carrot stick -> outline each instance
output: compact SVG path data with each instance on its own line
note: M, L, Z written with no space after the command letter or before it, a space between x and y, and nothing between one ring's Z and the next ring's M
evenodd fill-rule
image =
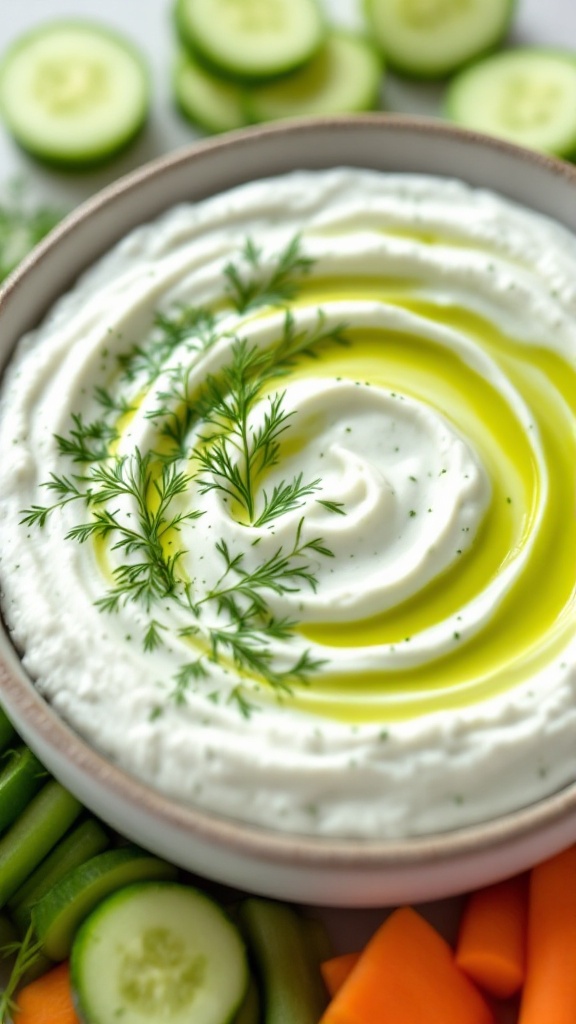
M548 1021L555 1024L573 1024L576 1019L576 844L567 850L543 862L532 869L530 878L526 978L521 1001L519 1024L541 1024Z
M321 1024L433 1024L493 1024L493 1015L477 989L456 965L451 948L434 928L410 907L403 907L391 914L368 943L348 977L329 1004L321 1020Z
M14 1024L81 1024L74 1008L71 993L69 967L68 962L63 962L27 985L18 993L17 1006L13 1018Z
M329 995L333 997L346 979L358 961L361 953L355 952L351 952L332 957L321 962L320 967L322 977Z
M507 998L518 992L524 982L528 900L528 879L526 875L519 875L476 891L469 896L463 911L456 948L456 963L473 981L492 995L501 998Z

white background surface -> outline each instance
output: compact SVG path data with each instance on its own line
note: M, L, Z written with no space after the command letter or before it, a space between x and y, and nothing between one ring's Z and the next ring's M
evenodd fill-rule
M147 54L153 81L153 109L145 132L134 148L102 171L83 175L71 175L42 168L24 155L0 126L0 202L8 184L16 176L25 176L31 196L54 201L67 210L113 179L151 158L191 143L200 135L175 112L170 95L170 71L175 48L175 36L171 19L172 0L0 0L0 54L21 32L55 16L78 16L99 19L125 32ZM562 46L576 50L576 0L519 0L511 41L522 44ZM383 87L382 106L396 112L439 114L442 87L414 86L388 75ZM381 911L327 911L326 917L341 949L354 949L382 918ZM454 937L460 901L452 900L426 906L426 915L450 937ZM360 0L323 0L333 20L353 27L361 24ZM501 1019L514 1020L512 1010Z
M42 197L58 202L67 210L113 179L149 159L194 141L199 135L175 110L171 99L170 78L175 46L175 35L172 22L172 0L0 0L0 55L20 33L56 16L93 18L104 21L127 34L147 56L153 81L153 109L145 132L134 148L103 170L96 173L73 175L43 169L21 153L0 126L0 200L5 182L18 173L24 173L32 180L32 189ZM529 45L542 44L576 48L576 0L519 0L511 41ZM442 91L441 87L412 85L388 75L383 85L382 104L384 108L398 112L439 114ZM361 8L362 0L321 0L333 21L353 27L362 25Z

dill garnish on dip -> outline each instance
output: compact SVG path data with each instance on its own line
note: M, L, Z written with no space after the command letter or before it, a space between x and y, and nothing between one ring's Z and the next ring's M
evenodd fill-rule
M439 179L340 169L252 183L190 207L181 206L134 232L83 277L34 334L23 339L5 377L0 433L0 568L4 614L28 672L57 711L100 750L159 789L188 802L268 826L328 835L399 836L461 826L522 805L576 776L571 742L576 660L570 615L576 564L574 401L576 241L559 226L492 195Z

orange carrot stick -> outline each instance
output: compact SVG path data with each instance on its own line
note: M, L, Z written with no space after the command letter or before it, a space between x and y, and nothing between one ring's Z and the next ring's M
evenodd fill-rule
M463 911L456 949L456 963L474 982L498 998L507 998L519 991L524 981L528 902L528 879L526 875L519 875L476 891L469 896Z
M357 952L351 952L349 953L341 954L324 961L320 965L321 974L327 990L330 996L333 997L349 975L352 969L356 964L361 954Z
M17 1008L13 1016L13 1024L81 1024L75 1011L71 993L69 967L67 962L63 962L27 985L19 993L17 999Z
M557 1024L573 1024L576 1019L576 844L567 850L549 859L532 869L530 878L526 978L521 1001L519 1024L542 1024L546 1022Z
M391 914L368 943L350 974L329 1004L321 1020L321 1024L433 1024L493 1024L493 1015L478 990L456 965L451 948L433 927L411 908L403 907Z

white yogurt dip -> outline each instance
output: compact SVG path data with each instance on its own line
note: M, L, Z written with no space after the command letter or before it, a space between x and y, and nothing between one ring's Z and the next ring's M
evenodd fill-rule
M195 205L181 206L134 232L90 270L19 346L4 377L0 408L0 578L4 619L25 667L46 699L90 743L129 772L179 800L266 827L332 836L399 837L458 828L523 806L576 779L576 513L576 239L558 225L494 195L452 181L341 168L256 182Z

